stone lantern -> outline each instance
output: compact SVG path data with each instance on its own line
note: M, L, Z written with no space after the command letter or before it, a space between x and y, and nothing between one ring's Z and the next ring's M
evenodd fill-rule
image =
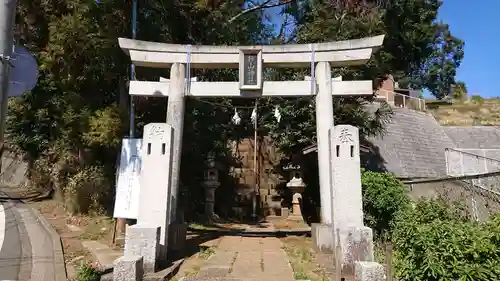
M290 164L282 169L289 172L291 180L285 185L291 190L293 194L292 201L292 216L298 217L302 218L302 215L300 206L300 202L302 198L302 194L306 186L302 178L302 174L300 170L302 168L298 165L294 165Z
M213 154L209 154L208 158L206 162L206 169L204 175L204 181L203 183L205 187L205 215L208 222L211 222L215 216L214 211L215 196L215 192L216 188L220 186L218 175L218 168L215 160L215 156Z

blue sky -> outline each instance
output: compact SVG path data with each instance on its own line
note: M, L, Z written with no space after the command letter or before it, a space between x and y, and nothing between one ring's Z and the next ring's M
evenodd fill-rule
M465 57L458 71L457 79L465 82L468 89L469 95L478 94L484 97L500 97L500 0L478 0L474 1L466 0L446 0L440 9L438 17L445 22L448 23L453 34L465 41Z

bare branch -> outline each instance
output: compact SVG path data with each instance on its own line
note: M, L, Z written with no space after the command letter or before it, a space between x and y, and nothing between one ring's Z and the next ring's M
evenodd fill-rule
M279 33L277 37L278 39L283 40L284 37L285 27L287 23L287 16L285 15L283 15L283 18Z
M233 17L228 21L228 23L232 23L233 22L240 17L249 13L257 10L264 9L281 6L289 4L293 2L295 0L280 0L276 3L269 3L273 0L267 0L262 3L258 5L248 8L242 11Z

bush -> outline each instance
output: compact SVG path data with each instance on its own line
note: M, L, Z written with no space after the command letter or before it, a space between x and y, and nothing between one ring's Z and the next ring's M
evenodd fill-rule
M51 188L54 190L57 199L63 199L64 188L67 184L69 177L77 172L78 160L76 156L67 151L59 149L55 144L42 153L40 157L35 161L33 165L29 170L29 177L32 187L44 189Z
M82 263L78 269L77 274L77 280L80 281L99 281L101 277L100 271L96 268L98 267L91 264Z
M484 98L480 97L482 96L476 95L472 95L470 99L471 101L482 104L484 102Z
M470 221L466 216L461 206L448 204L441 200L424 200L419 202L413 207L399 213L395 221L395 227L392 237L395 250L395 266L398 279L402 281L425 281L486 280L500 280L500 216L487 223L478 223Z
M103 167L90 166L79 169L74 175L69 178L68 183L64 188L65 201L67 210L72 214L81 213L85 214L91 211L100 212L104 211L112 200L111 191L111 184L105 174Z
M396 215L399 212L403 209L408 207L410 201L406 188L401 181L400 181L391 174L387 173L381 173L362 170L363 209L364 209L365 224L373 229L376 234L381 235L390 233L391 226Z

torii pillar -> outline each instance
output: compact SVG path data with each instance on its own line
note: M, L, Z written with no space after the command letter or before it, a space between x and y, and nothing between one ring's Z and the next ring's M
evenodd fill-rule
M169 93L172 93L168 96L166 123L172 126L174 131L173 136L173 149L171 169L170 198L170 214L169 237L169 241L168 245L170 249L176 251L182 249L186 235L186 226L183 217L183 209L179 212L178 205L180 192L179 188L180 182L180 170L182 150L183 132L185 111L186 71L186 64L174 63L171 68L170 73L170 86Z

